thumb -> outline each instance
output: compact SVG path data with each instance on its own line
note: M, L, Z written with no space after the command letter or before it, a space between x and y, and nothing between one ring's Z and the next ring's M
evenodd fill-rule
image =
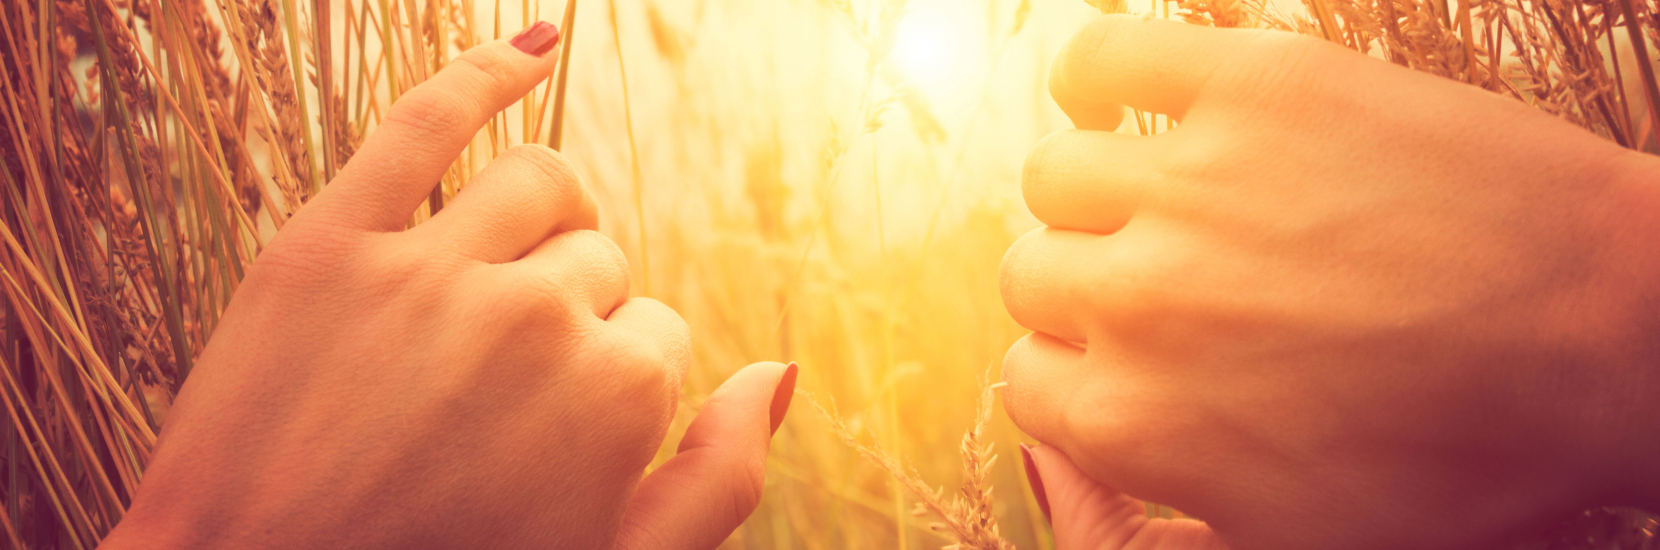
M1148 519L1142 502L1104 485L1087 476L1062 451L1050 446L1032 447L1022 445L1021 449L1032 491L1052 522L1056 550L1228 550L1205 523L1190 519Z
M751 365L734 374L711 395L681 441L675 456L640 482L625 514L615 547L620 550L714 549L751 514L760 501L770 438L779 425L794 393L797 365L765 362Z

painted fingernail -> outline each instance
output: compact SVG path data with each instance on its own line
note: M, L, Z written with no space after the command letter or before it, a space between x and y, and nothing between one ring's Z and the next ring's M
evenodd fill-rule
M553 24L544 21L540 21L525 29L510 39L510 44L522 51L530 55L539 57L548 52L551 48L559 43L560 33L558 27Z
M1034 463L1031 452L1032 447L1020 443L1019 447L1022 455L1025 472L1034 497L1045 519L1052 522L1050 508L1040 474Z
M789 408L794 392L798 370L797 364L791 361L786 368L775 390L770 409L770 421L771 433L775 434L779 428Z

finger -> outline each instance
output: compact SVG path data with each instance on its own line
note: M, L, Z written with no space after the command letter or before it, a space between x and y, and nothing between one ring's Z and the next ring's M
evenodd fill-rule
M626 258L620 249L608 238L593 230L576 230L557 234L538 245L521 259L506 266L509 269L522 272L539 286L540 291L557 296L560 303L567 304L575 311L591 311L593 315L601 319L608 318L627 298L629 283L629 272Z
M760 501L765 479L765 463L772 431L781 420L794 389L797 366L774 363L757 363L740 370L712 394L680 442L677 455L646 477L638 487L624 517L616 548L624 550L714 549L751 514Z
M1060 450L1050 446L1022 447L1034 493L1044 494L1051 513L1056 550L1109 550L1132 549L1159 550L1223 550L1227 548L1204 523L1190 519L1148 519L1143 503L1092 479L1080 469Z
M402 228L414 209L423 201L454 160L491 116L523 97L552 72L557 56L547 54L559 39L557 27L541 21L511 39L498 40L472 48L446 65L444 69L398 98L379 125L327 189L313 201L314 209L353 227L390 232Z
M1050 446L1021 446L1029 482L1035 495L1042 495L1051 522L1057 550L1120 549L1147 521L1144 504L1095 481L1082 472L1059 450Z
M1192 489L1197 477L1182 459L1191 448L1172 439L1171 433L1181 433L1182 411L1172 411L1161 396L1163 370L1152 370L1117 346L1097 342L1086 350L1037 332L1018 341L1007 352L1002 367L1005 386L1002 396L1007 415L1025 434L1065 454L1093 478L1134 494L1173 497L1176 491Z
M1106 132L1113 132L1122 124L1125 114L1125 106L1096 98L1080 97L1063 82L1058 58L1051 68L1048 83L1051 96L1072 122L1075 129Z
M1063 49L1052 66L1049 86L1052 97L1080 129L1111 130L1116 128L1124 106L1169 115L1180 119L1197 99L1209 92L1207 84L1223 63L1232 62L1243 44L1261 34L1245 30L1211 28L1165 20L1126 15L1103 15L1076 34Z
M1006 252L1001 267L1000 288L1005 308L1017 323L1026 328L1080 344L1087 342L1094 315L1108 288L1116 251L1111 240L1118 237L1040 227L1021 237Z
M1134 213L1148 187L1156 178L1152 168L1163 150L1155 139L1100 131L1066 130L1050 134L1035 146L1025 160L1022 179L1024 197L1027 207L1035 217L1051 228L1110 234L1122 228Z
M440 240L454 244L467 255L488 262L497 263L518 259L555 233L578 229L597 229L597 205L562 155L548 147L537 144L525 144L511 148L490 162L444 210L414 231L428 233Z
M648 298L634 298L628 300L611 312L606 318L607 326L633 334L643 340L655 343L661 351L664 367L669 375L667 384L677 395L688 369L691 355L689 328L682 318L672 309L658 301Z
M1003 380L1007 385L1002 394L1006 412L1021 430L1039 441L1052 445L1070 444L1073 439L1070 416L1078 410L1073 407L1089 405L1083 398L1089 395L1085 392L1104 384L1104 372L1088 367L1085 350L1045 334L1035 333L1017 340L1006 353L1002 366Z

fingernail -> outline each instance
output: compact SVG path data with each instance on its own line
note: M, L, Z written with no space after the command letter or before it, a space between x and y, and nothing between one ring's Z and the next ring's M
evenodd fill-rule
M1038 505L1046 520L1052 522L1050 508L1040 474L1034 463L1031 452L1032 447L1025 444L1019 444L1023 459L1024 468L1031 490Z
M789 408L793 396L798 370L797 364L791 361L787 366L775 390L770 409L770 419L771 433L775 434L779 428Z
M540 21L525 29L510 39L510 44L529 55L539 57L549 51L553 46L558 44L560 39L560 32L557 26L544 21Z

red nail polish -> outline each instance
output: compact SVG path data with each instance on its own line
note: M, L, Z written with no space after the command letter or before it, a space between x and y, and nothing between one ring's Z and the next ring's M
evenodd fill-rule
M530 55L539 57L546 53L559 43L561 33L556 25L544 21L540 21L525 29L510 39L510 44L522 51Z
M791 361L786 368L775 390L770 409L770 421L771 433L776 433L780 426L789 408L794 392L798 370L797 364Z
M1052 522L1050 509L1045 489L1042 482L1041 475L1036 467L1031 454L1031 447L1022 443L1019 447L1022 455L1025 472L1034 497L1045 519Z

